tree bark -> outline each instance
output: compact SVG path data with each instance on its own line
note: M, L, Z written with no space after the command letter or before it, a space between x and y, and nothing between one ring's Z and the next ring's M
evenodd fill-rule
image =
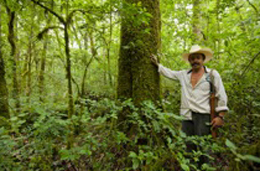
M202 39L203 41L203 37L200 27L200 10L201 12L200 5L200 0L193 0L193 12L192 21L193 37L193 43L196 44L201 44Z
M70 53L69 42L68 25L67 23L64 23L64 33L65 45L66 61L66 67L68 83L68 90L69 102L68 113L68 117L71 118L74 113L74 105L73 98L72 83L71 66Z
M2 48L2 19L0 14L0 116L6 118L10 118L9 114L8 99L8 91L5 78L5 67L3 57ZM0 122L0 127L3 124L1 120ZM1 5L0 7L0 13L1 11Z
M84 64L85 66L83 75L81 85L81 97L84 97L85 95L85 83L87 75L88 68L87 61L87 56L84 52L83 61L84 59ZM88 43L87 33L84 34L82 34L84 38L83 41L84 39L84 50L86 50L87 52L88 46L87 41Z
M110 54L111 44L112 39L113 25L112 7L111 0L110 3L110 7L109 22L109 37L107 51L107 58L108 70L107 68L109 81L110 86L112 86L113 85L112 81L111 66Z
M12 98L14 98L15 102L15 107L18 112L20 109L19 91L19 88L17 79L16 56L16 45L15 40L14 27L15 15L15 11L11 11L11 10L7 5L7 3L5 3L6 5L6 10L9 18L8 25L8 40L10 44L11 48L10 56L10 60L12 64L12 71L13 77L12 81L13 83Z
M219 59L220 45L220 41L219 37L220 33L220 23L219 19L220 21L219 15L220 1L221 0L217 0L216 3L216 15L217 29L217 35L218 35L216 40L217 44L217 49L216 47L217 51L216 55L215 55L217 59Z
M41 58L40 66L39 81L39 98L41 102L44 102L44 95L43 97L44 89L44 79L45 79L44 75L45 71L46 59L46 55L48 47L48 38L45 38L44 41L43 46L43 50Z
M40 65L39 82L39 86L38 84L39 90L39 100L42 102L44 102L44 99L45 95L44 97L45 81L45 73L46 61L48 46L48 35L46 35L44 39L42 55L41 54ZM51 15L48 13L49 14L45 15L47 22L47 26L50 26L50 24L52 20L52 15ZM54 3L54 1L52 0L51 3L51 9L53 9Z
M160 32L161 28L160 13L160 9L159 0L141 0L142 7L145 7L152 16L147 24L134 25L132 20L127 17L128 14L122 18L121 33L121 41L120 50L119 65L118 82L117 95L119 99L125 99L132 98L135 105L140 105L142 101L147 100L151 100L156 103L160 98L160 87L159 74L156 67L151 63L150 58L150 54L156 54L160 50L161 42L161 36ZM128 4L134 3L138 3L138 0L127 0ZM149 29L150 33L145 32L144 29Z
M26 79L27 77L26 82L26 93L27 101L28 105L30 103L31 89L31 77L32 61L32 40L33 34L32 29L33 29L31 25L31 27L29 39L28 45L27 56L28 56L27 59L29 60L25 61L27 65L26 70L27 72L26 77L27 75Z

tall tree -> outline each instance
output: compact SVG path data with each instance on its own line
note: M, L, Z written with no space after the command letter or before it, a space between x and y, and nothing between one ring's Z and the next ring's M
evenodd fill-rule
M58 26L50 26L46 28L40 33L38 37L40 38L42 37L44 33L48 32L48 30L53 29L62 29L63 31L64 46L66 59L66 76L68 83L67 87L68 89L68 118L71 118L74 113L74 102L72 85L73 77L72 79L71 66L71 57L69 44L70 44L69 30L70 24L71 24L73 15L77 12L85 13L85 11L79 9L75 10L74 10L69 13L69 0L66 1L66 6L65 15L61 14L59 14L53 10L39 2L40 1L32 0L31 1L39 6L51 14L58 19L63 28ZM69 128L71 131L68 136L67 148L71 148L73 139L73 129L74 129L72 125L70 125Z
M71 64L71 59L69 43L69 26L71 22L73 14L78 11L84 13L84 11L80 10L73 10L72 12L68 13L68 2L67 0L66 11L65 18L64 16L57 13L48 7L42 4L38 1L34 0L31 1L36 4L50 13L58 19L63 26L63 28L56 26L51 27L47 27L40 35L41 35L51 29L56 29L58 28L63 30L64 36L66 60L66 71L68 82L68 94L69 98L68 103L68 117L71 118L74 113L73 91L72 86Z
M12 96L15 100L15 106L18 111L19 111L20 107L19 92L19 87L17 79L17 72L16 55L16 46L14 29L15 13L8 5L6 1L7 0L4 0L7 14L8 14L9 21L8 22L8 40L10 44L11 48L10 56L10 60L12 64L12 74L13 78L12 79L13 85Z
M39 96L40 96L39 98L42 103L44 101L44 97L43 93L44 95L45 81L45 73L46 61L48 46L49 39L47 34L44 39L43 48L41 57L40 61L40 65L39 80L39 85L38 83L39 91ZM49 27L52 19L52 17L49 13L45 15L47 22L47 27ZM51 3L51 9L53 10L54 1L52 0Z
M160 32L161 28L160 11L160 7L159 0L127 0L124 4L124 9L132 9L131 14L125 11L124 11L122 19L121 32L121 40L119 62L118 84L117 93L119 99L126 98L132 98L135 104L138 105L143 101L149 99L155 102L160 99L160 86L159 75L156 68L151 64L150 58L150 54L157 54L160 49L161 43L161 36Z
M5 67L3 57L2 48L2 19L0 14L0 117L1 116L7 118L9 118L8 98L8 91L5 78ZM1 14L1 5L0 7L0 12ZM2 124L0 121L0 125Z
M26 73L27 78L26 83L26 89L27 103L30 103L30 98L32 89L31 85L32 77L32 62L34 45L33 42L34 32L33 34L34 25L33 25L35 14L35 5L33 4L32 6L30 22L31 22L29 31L28 40L28 47L26 57L27 60L25 61L26 69Z

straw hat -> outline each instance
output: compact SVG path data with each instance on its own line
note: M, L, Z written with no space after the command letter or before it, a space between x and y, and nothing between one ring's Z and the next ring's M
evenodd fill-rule
M211 58L212 60L213 55L213 51L211 49L207 48L202 48L198 45L193 45L190 50L189 53L185 53L182 55L183 59L187 62L189 62L188 58L190 54L197 53L201 53L205 55L205 58L204 63L208 62Z

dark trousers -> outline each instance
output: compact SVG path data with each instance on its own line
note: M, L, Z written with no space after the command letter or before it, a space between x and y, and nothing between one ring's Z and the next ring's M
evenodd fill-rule
M182 131L188 136L199 135L197 136L209 135L211 132L210 128L212 127L208 124L206 123L210 123L211 118L210 114L203 114L192 112L192 120L188 120L182 121ZM187 148L187 152L192 152L192 150L197 151L198 149L198 147L194 144L191 142L187 142L186 144ZM199 160L200 160L198 164L200 168L201 167L203 163L207 163L209 162L207 157L203 156L201 156Z
M188 120L182 121L182 131L187 134L186 135L190 136L195 135L201 136L205 135L209 135L211 133L210 129L210 125L208 125L206 124L212 122L210 121L211 117L210 114L203 114L192 112L192 120Z

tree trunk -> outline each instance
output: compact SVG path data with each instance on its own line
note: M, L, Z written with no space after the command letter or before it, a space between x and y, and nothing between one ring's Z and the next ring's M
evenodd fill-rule
M193 44L201 44L202 39L203 41L203 37L200 27L200 16L201 18L200 13L201 9L200 8L200 0L193 0L193 12L192 21L193 37Z
M0 117L8 118L10 117L9 115L8 98L8 91L5 78L5 67L3 57L2 50L1 46L2 48L2 19L0 14ZM1 127L3 123L2 122L0 118L0 125ZM1 11L1 5L0 7L0 13Z
M43 51L41 58L40 66L39 81L39 98L41 102L44 102L44 95L43 97L44 89L44 77L45 79L44 75L45 69L46 60L46 56L48 45L48 38L46 38L48 37L44 38Z
M12 64L12 71L13 77L12 81L13 83L12 98L14 98L15 102L15 107L18 112L20 109L19 91L19 88L17 78L16 58L16 45L14 39L15 41L14 28L15 12L13 11L6 5L6 10L9 18L8 25L8 40L10 44L11 48L10 56L10 60Z
M135 105L140 105L142 101L147 100L151 100L156 103L160 98L160 87L159 74L156 67L151 64L150 57L151 54L156 54L160 50L161 42L161 37L160 32L161 28L160 13L160 9L159 0L141 0L142 4L152 16L147 25L143 24L137 25L133 25L133 21L126 15L122 18L121 35L121 40L120 51L119 64L118 83L117 94L119 99L123 99L132 98ZM137 0L128 0L127 3L137 3ZM145 30L150 29L150 33L145 32Z
M103 82L105 86L107 83L107 72L106 61L105 63L106 59L106 49L104 46L102 49L103 59L104 63L103 64L103 71L104 69L103 76Z
M88 68L87 63L87 56L84 52L83 61L84 59L84 64L85 66L83 75L81 85L81 95L82 99L86 94L85 93L85 83L87 75ZM87 33L85 33L83 37L84 37L84 50L86 50L87 52L88 46L87 41L88 43Z
M28 105L30 103L31 89L31 76L32 60L32 39L33 35L32 30L33 29L31 25L30 35L29 37L28 48L27 52L28 58L27 56L28 61L25 61L27 65L27 75L26 73L27 78L26 81L27 79L26 84L26 93L27 101Z
M66 61L66 68L68 83L68 94L69 98L68 109L68 118L71 118L74 113L74 105L73 98L72 83L71 66L70 54L69 43L68 25L69 24L66 24L68 23L64 24L64 33L65 45Z
M216 14L217 28L217 40L216 38L217 45L217 49L216 47L217 51L216 55L215 55L217 59L219 59L220 45L220 41L219 37L220 33L220 23L219 19L220 21L219 15L220 1L221 0L217 0L216 3Z
M43 48L43 50L40 62L40 66L39 81L39 86L38 84L39 90L39 100L42 102L44 102L44 96L45 98L44 94L45 82L44 83L45 77L44 75L45 71L46 59L47 55L45 54L47 54L48 46L48 35L46 35L44 39ZM48 14L47 15L46 17L47 21L47 26L49 26L52 20L52 15ZM52 0L51 3L51 9L53 9L54 1Z
M113 25L112 10L112 5L110 1L110 8L109 23L109 38L107 48L107 58L108 70L107 68L109 81L110 86L112 86L113 85L112 80L111 70L110 55L111 43L112 39Z

